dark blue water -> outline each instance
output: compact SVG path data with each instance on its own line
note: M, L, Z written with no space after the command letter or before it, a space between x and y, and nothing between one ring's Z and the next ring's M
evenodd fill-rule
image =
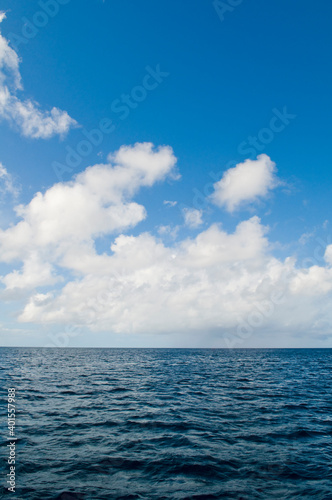
M331 393L332 371L332 350L259 350L147 349L53 349L1 348L2 401L6 396L8 387L15 387L17 392L17 428L16 495L5 491L6 461L1 462L3 497L17 499L84 499L88 500L119 499L292 499L302 498L332 499L332 402ZM6 405L1 404L2 443L6 444Z

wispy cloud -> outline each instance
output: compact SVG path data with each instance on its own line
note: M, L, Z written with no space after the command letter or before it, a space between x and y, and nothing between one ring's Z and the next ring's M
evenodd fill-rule
M163 204L169 207L173 207L177 205L177 201L173 201L165 200L164 199Z
M9 194L13 196L15 198L17 197L20 191L20 187L15 183L12 177L8 172L1 162L0 163L0 192L3 194Z
M55 135L63 136L68 132L70 128L77 126L77 122L69 116L67 112L54 107L49 111L42 110L37 102L30 99L26 99L22 100L19 96L23 89L19 67L19 59L17 54L10 46L8 41L0 34L0 118L7 121L21 132L24 136L37 139L47 139ZM0 23L4 20L6 16L4 12L0 12Z

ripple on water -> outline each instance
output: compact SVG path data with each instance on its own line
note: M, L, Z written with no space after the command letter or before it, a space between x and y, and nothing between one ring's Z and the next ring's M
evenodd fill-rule
M318 500L331 499L332 427L332 404L330 394L332 378L332 350L294 350L116 349L18 349L2 348L0 352L4 387L17 387L17 470L18 498L33 500L176 499L273 499L314 498ZM3 473L7 465L1 464Z

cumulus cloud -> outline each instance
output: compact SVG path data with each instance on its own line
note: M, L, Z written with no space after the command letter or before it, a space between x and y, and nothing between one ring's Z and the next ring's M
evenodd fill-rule
M37 294L31 296L20 317L21 322L71 324L87 326L94 331L106 331L122 334L156 334L168 333L179 334L203 332L205 337L211 335L221 339L235 338L235 345L241 345L244 335L261 333L274 336L275 331L284 332L291 336L304 329L306 334L314 335L328 332L323 324L331 325L332 316L328 303L331 297L332 281L332 270L328 267L314 266L308 270L297 269L293 259L279 260L271 256L265 228L256 216L240 223L232 234L215 224L194 238L185 240L172 247L167 246L147 232L137 236L119 235L111 246L111 251L97 267L93 261L81 262L80 269L82 276L68 282L55 296Z
M42 261L41 255L36 252L33 252L27 256L23 265L22 271L15 270L3 277L2 281L6 286L6 290L21 289L33 289L40 286L50 286L58 281L62 281L61 276L55 276L51 263Z
M247 159L242 163L237 164L234 168L231 168L226 171L220 181L214 184L214 191L210 198L216 205L224 207L231 213L243 204L253 202L260 198L266 197L269 191L278 185L276 174L275 176L276 168L275 164L266 154L261 154L254 160Z
M146 217L145 208L133 200L139 190L148 188L170 176L177 179L176 159L170 146L155 148L149 142L132 146L124 146L108 157L108 162L89 167L69 182L56 184L43 193L37 193L29 203L16 208L20 222L0 232L0 261L13 263L13 270L1 278L8 297L25 297L25 304L19 315L19 321L38 324L77 325L98 332L145 335L173 334L202 335L201 346L208 337L221 339L218 345L239 346L252 335L271 336L275 339L277 334L318 336L331 334L332 314L329 304L332 297L332 244L325 249L325 264L320 265L313 260L310 267L298 264L294 258L278 259L273 255L268 236L268 230L256 216L240 222L233 231L228 231L219 224L213 224L193 237L180 238L168 245L164 242L175 228L171 226L159 226L158 237L146 232L131 234L127 232ZM97 237L113 234L109 250L98 253L95 244Z
M110 329L115 332L124 333L129 331L144 332L174 331L193 328L211 328L230 325L234 318L237 299L241 308L246 292L258 286L257 278L265 273L260 270L267 244L264 234L266 230L261 226L258 218L253 218L240 224L234 234L229 234L216 225L201 233L195 239L186 239L173 248L166 247L162 242L147 232L136 237L123 235L117 237L111 247L112 254L105 256L103 263L98 267L91 261L81 262L80 269L83 277L67 283L58 296L46 303L40 302L39 294L31 298L21 316L22 321L89 323L94 303L98 314L94 316L91 326L95 329ZM272 263L267 261L266 268L273 267ZM251 244L246 244L249 236Z
M185 225L191 228L196 228L200 226L203 222L202 217L203 213L202 210L200 210L192 208L184 208L183 210L183 214Z
M78 256L88 262L94 254L93 243L95 238L134 226L146 217L145 207L130 200L141 187L149 187L168 176L176 176L174 167L176 160L170 147L161 147L154 150L152 143L142 143L131 147L123 146L114 154L109 156L109 163L96 165L88 168L76 176L74 180L64 183L55 184L43 194L39 191L28 205L20 205L16 207L16 213L21 219L17 224L0 233L0 260L7 262L19 259L24 261L31 253L37 252L44 261L62 262L64 266L71 266L71 260L74 266ZM15 273L15 282L18 287L20 276L24 285L26 281L24 273ZM4 280L12 284L14 276Z
M39 104L29 99L22 100L18 95L23 89L19 67L19 59L17 54L9 45L8 41L0 34L0 118L7 121L18 129L24 136L32 138L41 138L46 139L56 135L62 136L67 133L69 129L77 125L76 121L69 116L67 112L54 107L49 111L41 110ZM0 24L5 17L4 13L0 11Z

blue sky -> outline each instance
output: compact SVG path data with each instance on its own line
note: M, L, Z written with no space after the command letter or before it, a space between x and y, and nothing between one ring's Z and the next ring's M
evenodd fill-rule
M3 0L1 9L7 16L1 21L2 51L7 43L15 69L0 59L5 80L1 84L12 92L0 120L0 162L5 170L0 219L3 233L2 264L2 320L4 345L49 345L49 331L56 335L75 327L79 333L64 340L70 345L232 346L225 338L233 335L233 346L330 346L331 324L328 309L331 279L328 246L332 243L330 222L331 184L329 147L331 98L330 23L332 8L329 3L303 1L266 3L261 0L236 2L95 1L80 4L77 0L44 2ZM98 297L106 283L98 283L96 267L75 269L63 253L62 238L42 249L37 236L40 220L29 204L39 190L43 195L58 183L75 182L75 175L96 164L113 165L108 155L135 143L153 143L146 159L153 169L161 169L152 180L135 181L131 177L122 195L146 210L127 224L81 233L78 254L85 261L81 248L94 247L95 256L113 256L110 247L119 236L134 237L137 244L151 249L150 268L146 262L131 270L125 250L121 257L122 273L135 289L142 311L124 307L128 299L126 290L99 303L94 324L79 317L77 301L82 304L91 299L85 280L94 279L91 293ZM186 275L173 282L174 300L169 295L153 300L156 295L150 276L178 275L178 269L163 267L148 243L139 239L147 233L166 255L182 251L183 262L190 262L189 242L198 248L207 233L209 248L200 248L201 253L211 255L211 247L226 246L234 261L191 262ZM267 317L244 338L236 333L242 320L246 322L256 304L269 299L252 285L270 280L267 294L279 284L270 266L286 266L292 258L293 274L288 278L285 303L292 304L295 317L284 303ZM230 238L241 224L249 219L258 243L255 257L236 252L242 242ZM105 126L86 156L77 153L91 130L100 129L100 122ZM227 303L213 279L201 280L214 270L234 298L234 304ZM32 227L27 240L5 232L23 220ZM83 213L70 195L68 205L57 205L56 215L65 221L68 211ZM36 274L46 274L42 283L25 275L24 263L33 259ZM79 155L79 164L70 170L65 160L69 150ZM252 280L236 295L233 285L249 275ZM42 199L43 228L49 224L47 198ZM105 275L121 265L105 259ZM239 268L238 275L226 276L224 267ZM60 114L50 123L49 111L55 106ZM58 177L54 166L63 164L68 170ZM12 81L19 71L23 85L22 89ZM208 230L216 224L219 229L214 241ZM168 155L167 171L162 171L162 154ZM190 311L190 307L201 312L202 324ZM231 187L216 183L223 177L231 180ZM36 103L28 118L27 113L27 100ZM135 159L130 159L131 175L136 175ZM16 205L30 207L16 214L13 209ZM158 150L159 145L172 148L176 166L168 149ZM147 309L156 320L144 322ZM201 299L203 294L213 297L208 305ZM157 323L163 315L176 321ZM89 194L92 180L82 181ZM13 247L27 244L25 254ZM218 298L227 305L218 312ZM263 233L257 237L256 217ZM249 159L244 168L231 169ZM42 113L36 133L36 115ZM310 303L310 315L301 313ZM141 150L136 148L130 154L138 157ZM86 291L80 298L77 294L80 287ZM65 240L70 248L79 244ZM262 258L253 265L250 258ZM36 238L36 247L27 243ZM260 163L255 157L264 153ZM253 182L252 191L245 190ZM235 312L238 303L240 318Z

